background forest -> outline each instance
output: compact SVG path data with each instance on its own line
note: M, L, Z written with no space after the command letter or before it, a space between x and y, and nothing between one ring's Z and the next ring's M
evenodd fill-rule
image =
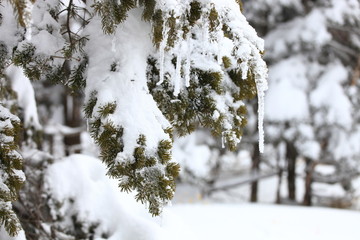
M242 141L237 152L232 153L220 148L221 144L208 137L206 131L199 131L185 140L179 138L175 154L185 168L181 179L194 183L201 189L202 193L211 197L239 201L266 202L290 204L313 205L358 209L359 205L359 140L359 56L359 1L306 1L256 0L243 2L245 15L257 32L265 41L265 56L269 69L269 87L265 99L265 125L266 141L264 154L259 154L257 147L256 111L258 106L254 103ZM202 165L192 159L201 159Z
M189 67L184 60L187 56L185 45L168 46L163 55L154 55L147 63L137 59L129 60L127 67L136 64L140 67L152 66L148 87L157 102L166 101L161 111L181 122L177 125L172 150L173 160L181 166L173 202L176 211L176 204L241 203L252 202L291 205L318 206L360 211L360 1L354 0L241 0L241 9L248 22L265 42L263 57L268 67L268 89L265 95L265 109L264 122L265 140L263 153L259 153L259 128L258 99L254 98L255 81L254 77L244 76L247 96L240 98L247 110L239 107L241 128L227 129L234 134L213 136L219 123L223 129L226 123L208 120L206 109L217 110L222 114L220 107L211 105L198 106L197 111L205 113L200 118L201 125L190 135L183 134L194 130L194 125L190 124L192 118L179 120L175 112L190 107L192 92L182 92L194 82L182 85L176 81L181 74L173 65L182 64L205 84L211 77L212 90L219 95L223 94L217 89L216 74L208 76L202 71L206 64L210 70L217 69L217 65L200 54L195 58L202 63ZM113 32L120 41L129 37L122 35L107 22L105 6L98 5L99 19L89 24L86 20L89 14L81 4L69 0L54 12L33 21L37 28L30 33L8 32L9 26L16 23L6 21L14 18L14 11L8 11L11 1L0 1L0 54L1 68L0 83L0 126L8 131L10 120L12 128L21 128L17 141L20 145L24 174L16 172L18 199L11 204L14 211L2 211L0 239L32 240L53 239L177 239L172 234L182 236L181 229L171 229L171 237L164 237L156 223L161 222L161 218L152 218L143 205L135 202L134 197L144 203L153 215L171 196L171 192L159 201L133 194L120 192L118 186L124 190L135 189L147 191L157 179L145 186L138 183L137 175L126 176L135 179L131 184L115 181L121 171L109 163L112 156L111 149L120 147L110 141L101 144L102 138L97 129L109 130L109 135L123 140L122 130L98 120L104 118L120 122L122 126L134 126L140 122L132 119L125 123L111 116L115 108L108 100L112 88L122 93L133 104L128 109L134 109L137 101L145 107L137 110L146 112L141 117L147 120L148 113L154 115L144 127L137 127L137 133L152 134L149 129L161 129L161 134L155 135L154 139L167 140L168 133L159 113L143 110L155 106L147 97L131 98L135 91L129 93L108 82L110 87L97 99L103 99L104 105L92 105L96 91L103 87L99 84L88 83L100 75L95 70L86 74L89 79L85 88L82 75L90 57L98 60L89 62L91 67L102 66L106 56L101 51L116 52L108 62L113 73L123 66L120 57L133 54L132 49L138 49L136 39L129 44L117 45L113 39L96 35L95 29L102 24L104 31ZM37 51L47 51L41 47L49 43L53 47L64 44L62 55L79 60L63 64L61 71L47 65L48 61L33 55L37 66L30 65L25 59L33 51L28 43L33 40L38 37ZM164 190L175 187L166 180L177 177L177 165L167 161L168 146L164 144L156 154L157 161L168 167ZM67 45L60 41L50 43L36 32L45 29L53 35L59 32L58 25L65 26L73 18L73 29L65 28ZM17 237L9 237L2 216L11 217L16 214L23 229ZM131 146L139 151L133 157L140 160L151 143L151 139L146 141L139 134L133 137L137 143ZM9 54L4 42L18 42L21 37L25 39L13 57L18 66L7 65ZM137 32L139 25L131 12L127 18L136 23L124 32ZM260 57L257 38L251 36L249 45ZM223 58L220 65L231 80L232 72L226 65L227 60ZM198 96L215 96L203 89L196 98L207 103L208 98ZM170 42L159 41L154 33L152 42L159 47ZM248 68L262 69L262 61L248 64ZM66 72L67 84L61 83L59 72ZM129 70L124 75L137 81L138 76ZM205 24L188 31L194 36ZM209 54L217 55L209 39ZM45 2L38 0L38 9L48 7ZM15 162L20 158L16 152L9 152ZM176 106L177 98L190 100ZM175 21L168 29L180 29ZM84 57L81 50L83 46L90 54ZM14 218L14 231L21 229ZM89 39L84 38L79 29L90 35ZM162 124L155 125L151 122L154 117ZM38 71L39 67L46 73L44 78ZM235 61L239 56L231 56L230 63ZM156 80L164 83L159 90ZM51 61L62 60L53 55ZM9 112L17 112L20 120ZM231 90L233 85L220 86ZM59 1L47 1L54 6ZM10 134L0 131L1 137ZM157 18L151 18L155 27ZM117 46L126 50L114 50ZM178 54L176 60L169 57ZM239 239L232 236L223 239ZM3 120L11 115L9 122ZM25 34L34 34L32 39ZM51 20L55 15L58 22ZM26 16L26 12L16 14ZM146 36L141 32L140 39ZM30 82L29 77L37 78Z

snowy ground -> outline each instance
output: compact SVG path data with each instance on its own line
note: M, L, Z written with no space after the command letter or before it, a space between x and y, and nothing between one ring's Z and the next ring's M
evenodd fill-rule
M352 240L360 240L360 212L319 208L313 208L282 206L249 204L237 205L226 204L222 205L218 204L200 205L175 205L167 210L174 216L186 224L181 231L191 232L195 239L214 240L225 239L230 240L234 239L253 240L337 240L341 239ZM166 222L167 218L165 213L165 228L172 222Z
M105 240L100 237L104 232L109 236L105 239L112 240L217 240L223 239L232 240L335 240L343 239L348 240L360 240L360 211L339 210L320 208L312 208L254 204L208 203L194 199L195 204L180 204L179 195L175 200L174 205L167 207L161 217L153 218L149 215L143 205L136 203L132 195L121 193L117 187L117 183L105 175L106 169L100 160L84 155L74 155L58 161L49 168L46 180L47 186L52 193L62 204L59 210L65 218L77 214L78 219L100 223L96 231L95 240ZM15 239L4 236L4 231L0 230L0 240L25 240L24 235ZM193 196L195 192L188 192L189 196Z

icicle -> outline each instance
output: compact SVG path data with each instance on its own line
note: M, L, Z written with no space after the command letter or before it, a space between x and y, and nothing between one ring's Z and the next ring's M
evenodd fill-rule
M164 80L164 54L165 42L164 40L160 43L159 52L160 56L159 59L159 82L156 84L158 85L162 84Z
M247 62L242 62L240 65L240 67L242 75L242 79L246 79L248 75L247 76L249 69L249 67Z
M191 59L191 48L190 44L189 37L187 37L186 46L186 56L184 69L185 81L185 86L188 87L190 86L190 77Z
M162 31L163 38L161 42L160 41L159 52L159 82L156 84L158 85L162 84L164 80L164 70L165 54L165 50L167 35L166 21L164 21L163 26L163 33Z
M221 142L222 144L222 148L225 148L225 141L224 132L222 132Z
M176 49L176 53L177 57L175 73L174 86L174 95L177 97L180 92L180 91L183 86L181 79L182 60L183 60L182 56L185 51L186 53L186 42L182 41L179 42L179 39L182 39L183 31L179 30L177 33L177 37L175 45Z
M217 57L217 62L220 66L222 63L223 56L222 54L222 50L223 46L221 46L218 44L215 45L216 49ZM220 40L224 38L224 33L222 32L224 31L218 30L223 28L223 25L220 23L217 30L216 37L216 42L218 43L222 41Z
M264 131L263 127L264 117L264 102L265 92L267 88L266 81L267 80L261 80L256 83L258 96L258 121L259 141L259 149L260 153L263 153L264 151Z
M25 37L26 40L31 41L32 35L32 28L33 20L32 15L33 3L32 5L31 1L27 0L26 3L25 12L24 10L25 22L25 26L26 30Z
M185 86L188 87L190 86L190 59L188 58L186 59L185 70Z

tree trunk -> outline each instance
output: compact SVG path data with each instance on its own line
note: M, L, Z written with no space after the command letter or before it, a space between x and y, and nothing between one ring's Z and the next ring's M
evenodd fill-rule
M316 165L311 159L306 158L306 166L305 171L306 175L305 180L305 192L303 201L303 205L307 206L311 206L312 204L312 189L313 175L314 169Z
M296 165L297 151L295 147L292 143L288 142L286 142L286 154L287 164L287 168L288 176L287 174L288 190L288 198L291 200L295 201L296 199Z
M255 145L254 143L252 163L252 168L251 170L253 175L259 174L260 166L260 154L256 143ZM258 200L258 182L256 179L251 185L251 191L250 202L257 202Z
M276 195L276 204L281 204L281 192L280 194L282 181L283 168L279 168L278 177L278 183Z
M80 93L70 94L67 90L64 96L64 103L65 121L65 125L74 128L80 127L82 124L81 111L82 101L82 97ZM72 153L79 153L81 149L77 149L76 146L79 146L81 141L80 140L80 133L76 134L72 134L64 137L64 141L66 149L66 155L68 155ZM72 147L75 150L71 151Z

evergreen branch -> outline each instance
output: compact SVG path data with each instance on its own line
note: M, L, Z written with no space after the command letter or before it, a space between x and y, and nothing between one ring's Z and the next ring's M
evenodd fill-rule
M69 60L67 59L72 59L78 61L79 62L82 60L79 58L71 57L67 57L61 56L51 55L50 58L55 58Z
M71 10L72 10L71 8L73 4L73 0L69 0L69 3L67 9L67 17L66 26L68 34L70 46L70 49L72 49L73 44L70 25L70 20Z

